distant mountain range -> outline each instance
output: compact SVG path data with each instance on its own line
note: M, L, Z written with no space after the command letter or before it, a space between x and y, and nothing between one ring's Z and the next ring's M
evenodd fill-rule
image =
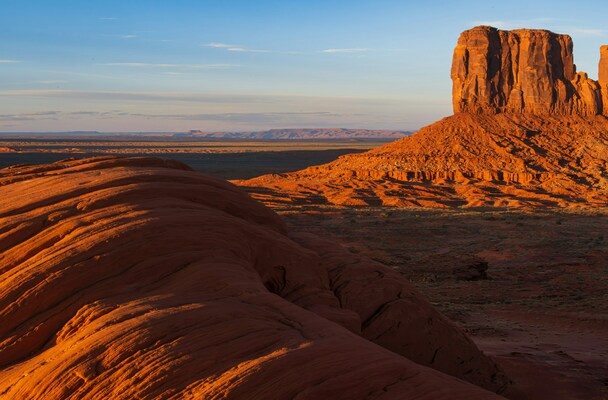
M355 139L359 140L362 139L391 140L401 138L409 135L413 132L406 131L388 130L344 129L346 128L305 128L303 129L274 129L263 131L241 132L208 132L197 130L192 130L184 134L179 134L179 136L189 136L199 138L240 139L246 139L287 140L305 140L312 139L323 140L338 139L342 140Z
M59 139L94 138L98 140L103 139L113 140L118 139L144 139L155 140L171 138L180 139L192 139L217 141L228 140L340 140L370 140L391 141L410 135L414 132L394 130L378 130L335 128L304 128L300 129L275 129L260 131L238 131L229 132L193 130L186 132L109 132L87 131L51 132L0 132L0 138L10 139L23 138L50 139Z

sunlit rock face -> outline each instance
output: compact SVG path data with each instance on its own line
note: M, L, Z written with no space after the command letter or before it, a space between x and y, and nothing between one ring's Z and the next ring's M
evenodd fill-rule
M602 47L598 82L589 78L585 72L577 73L573 55L573 45L571 36L553 33L545 30L524 29L509 31L499 30L493 27L481 26L463 32L454 51L451 75L453 82L453 100L454 112L467 112L477 114L494 114L503 112L526 113L540 115L547 114L570 115L595 115L604 113L604 104L608 104L608 97L601 83L608 80L608 62L606 54L606 45Z
M436 311L400 274L378 263L352 253L337 244L314 236L289 234L280 217L231 184L194 172L178 162L147 158L126 159L107 157L37 166L21 166L0 171L0 398L13 399L365 399L493 399L499 397L464 380L498 391L506 382L494 363L483 355L463 332Z
M289 173L264 176L241 182L257 198L269 204L331 204L355 206L480 207L542 208L549 207L608 207L608 80L608 46L601 46L599 68L599 81L590 80L585 73L577 73L574 65L571 38L544 30L527 30L502 31L491 27L481 26L463 32L454 51L452 69L454 114L421 129L415 134L364 153L346 155L331 163Z
M601 83L608 83L608 45L604 45L600 47L600 59L598 69L599 70L598 77L598 81Z

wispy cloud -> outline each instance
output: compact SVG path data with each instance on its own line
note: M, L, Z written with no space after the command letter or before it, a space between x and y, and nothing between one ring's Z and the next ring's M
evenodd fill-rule
M239 47L232 47L234 48L230 48L226 49L229 51L236 52L244 52L263 53L268 53L273 52L269 50L255 49Z
M238 47L235 45L228 44L222 43L209 43L203 46L206 46L204 47L222 48L231 48Z
M104 92L36 89L38 90L0 90L0 101L22 109L7 109L0 117L0 130L18 129L28 131L96 130L116 131L137 130L171 131L198 128L221 130L243 130L294 127L323 127L354 126L373 129L395 129L407 126L418 126L436 119L439 115L432 115L422 122L403 115L404 107L420 111L430 104L416 96L410 98L389 98L300 96L285 94L230 94L186 92ZM448 102L441 113L449 111ZM61 106L62 111L58 111L52 104ZM433 102L433 111L437 108Z
M162 73L166 75L175 76L192 75L189 73L180 72L172 71L163 71Z
M17 114L0 114L0 121L31 121L43 119L56 119L61 112L57 111L43 111L39 112L29 112Z
M287 122L299 117L330 118L339 117L341 114L319 111L317 112L269 112L247 113L226 113L204 114L169 115L152 116L154 117L198 121L214 121L231 122L262 123Z
M140 36L138 35L130 34L126 34L124 35L118 35L119 38L126 39L130 39L137 38Z
M32 81L11 82L6 84L8 86L14 86L33 85L55 85L66 84L70 82L63 80L34 80Z
M66 84L70 82L63 80L38 80L36 81L32 81L32 83L36 84L49 85L62 84Z
M213 113L179 114L137 113L119 110L113 110L104 112L92 111L74 111L70 112L52 111L31 112L16 114L0 114L0 121L11 122L48 120L67 119L78 119L94 117L105 118L120 118L131 117L151 119L166 119L192 121L210 121L233 122L261 123L287 122L299 117L312 118L334 118L342 116L342 114L322 111L306 112L265 112L243 113Z
M21 61L9 59L0 59L0 63L18 63Z
M174 92L114 92L94 91L60 90L24 89L22 90L0 90L0 97L30 97L35 98L92 100L121 101L127 101L164 102L173 101L194 103L227 104L277 103L283 103L288 96L270 95L236 95Z
M270 53L274 52L270 50L249 48L241 46L222 43L209 43L202 46L223 49L233 52L242 52L263 53Z
M104 100L112 102L129 101L159 102L165 104L172 101L195 103L208 103L212 105L221 104L248 104L279 104L284 105L289 102L300 105L304 103L314 105L321 103L335 104L340 103L365 107L372 105L381 107L385 107L394 104L402 104L400 98L340 97L314 96L302 96L282 94L229 94L186 92L128 92L106 91L88 91L53 89L20 89L18 90L0 90L0 97L23 97L59 99L94 100ZM415 104L420 102L418 95Z
M370 50L366 48L336 48L334 49L329 49L321 50L321 53L333 54L338 53L355 53L366 52Z
M579 36L594 37L602 37L606 36L607 32L607 31L602 29L588 28L582 28L572 27L570 28L564 28L564 31L571 34Z
M237 67L239 65L233 64L186 64L164 63L152 63L130 62L115 62L111 63L105 63L97 64L103 66L119 67L134 68L162 68L160 69L169 68L196 69L224 69Z

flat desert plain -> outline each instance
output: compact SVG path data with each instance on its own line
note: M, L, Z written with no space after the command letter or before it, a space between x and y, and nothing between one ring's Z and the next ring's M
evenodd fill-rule
M11 138L0 138L0 168L21 164L41 164L50 163L70 158L82 158L103 155L140 156L153 156L178 160L187 164L197 171L225 179L249 179L260 175L298 170L310 166L330 162L342 155L350 153L358 153L381 146L387 141L341 141L337 140L317 141L312 140L300 141L287 140L279 141L181 141L158 139L97 140L80 138L74 139L53 139Z
M588 211L538 211L532 212L490 209L484 210L454 210L387 208L344 208L307 206L296 209L287 207L278 211L294 231L305 231L340 240L351 252L367 256L390 266L408 278L436 308L462 327L485 353L493 357L520 389L524 390L530 399L604 399L608 394L608 216L607 210Z

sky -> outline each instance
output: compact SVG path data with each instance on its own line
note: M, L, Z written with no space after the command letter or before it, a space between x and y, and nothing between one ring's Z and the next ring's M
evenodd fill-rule
M330 127L414 130L452 113L450 69L452 52L460 32L477 25L491 25L501 29L540 28L572 35L576 67L596 79L600 45L608 43L608 1L511 1L307 0L119 0L44 0L0 0L0 132L96 131L115 132L249 131L276 128Z

